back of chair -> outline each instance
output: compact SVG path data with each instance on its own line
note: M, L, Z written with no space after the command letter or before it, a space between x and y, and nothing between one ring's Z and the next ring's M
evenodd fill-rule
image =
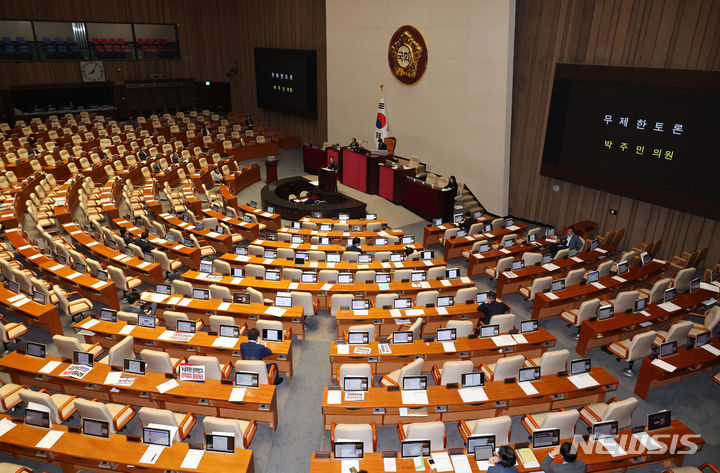
M450 383L456 383L460 384L462 380L462 374L473 372L473 364L471 360L452 360L444 362L442 369L441 381L440 384L444 386Z
M638 291L626 291L620 293L615 300L614 304L614 313L619 314L625 312L634 308L634 302L638 299L640 295Z
M672 282L672 280L668 278L664 278L655 282L651 289L649 296L648 304L652 304L659 301L663 300L665 291L669 287Z
M509 313L507 314L501 314L495 315L490 318L489 325L499 325L499 332L503 334L508 333L515 328L515 315Z
M141 407L138 412L142 426L146 426L149 424L155 424L166 425L174 427L179 427L177 423L176 418L170 410L145 407ZM177 442L181 441L180 433L178 428L172 441Z
M511 417L506 415L483 419L481 421L477 422L472 433L473 436L482 435L495 435L496 446L508 445L510 441L510 433L512 422Z
M689 267L679 271L676 276L674 280L673 285L679 292L684 292L689 290L691 281L695 276L696 271L694 267Z
M522 368L525 362L525 357L519 354L502 358L497 360L493 374L493 380L503 380L509 378L517 378L519 369Z
M688 335L690 331L693 327L693 323L689 321L681 321L672 325L669 329L665 338L665 342L669 342L676 341L679 348L687 344L688 340Z
M474 322L467 320L449 320L444 328L456 328L456 337L459 338L466 337L473 333L474 329Z
M109 349L108 360L108 365L112 367L123 367L125 359L135 359L134 346L134 338L131 336L127 336L114 345Z
M53 424L61 424L62 420L60 419L57 407L52 400L50 395L46 393L33 391L29 389L21 389L18 393L19 397L26 407L31 402L41 405L48 409L50 413L50 419Z
M565 370L569 355L569 351L566 349L559 349L561 350L548 351L543 354L540 359L541 375L554 375L561 371Z
M369 341L372 342L376 340L375 335L376 333L374 324L365 324L361 325L353 325L348 328L348 334L354 332L367 332Z
M169 374L173 374L174 370L172 362L168 353L161 351L147 349L143 349L140 353L141 359L146 362L146 371L151 372Z
M182 281L178 279L172 281L171 285L173 293L192 298L193 294L193 288L192 284L186 281Z
M52 339L55 346L57 348L58 354L62 359L66 359L73 360L73 351L84 351L79 341L75 338L62 335L53 335Z
M211 315L209 318L210 330L217 333L220 329L220 325L236 325L237 321L232 316ZM260 322L260 320L257 321Z
M93 401L81 398L77 398L74 402L76 408L82 420L86 418L107 421L110 433L118 433L115 431L113 419L104 403L97 401Z
M207 356L193 355L187 358L189 364L203 365L205 368L205 379L210 380L222 380L222 375L219 363L217 358L213 356Z
M610 272L612 268L615 263L612 261L605 261L598 266L597 269L600 278L606 277L610 275Z
M344 379L347 377L368 377L369 384L373 385L372 370L370 365L366 363L344 363L346 364L341 364L338 370L338 385L343 388L344 384Z
M431 290L429 291L423 291L419 292L416 296L416 305L420 307L424 307L429 304L433 305L433 306L437 304L437 300L439 295L439 291L435 290Z
M638 404L638 401L634 396L627 399L610 403L606 411L602 417L602 421L611 420L618 420L618 428L623 429L629 427L632 423L632 415Z
M560 429L560 438L565 439L573 437L576 424L579 419L579 412L574 409L564 411L547 413L544 418L540 429Z
M407 365L403 366L400 371L398 379L398 384L402 387L404 377L409 376L420 376L424 365L424 359L418 358Z
M652 345L656 335L656 331L649 331L634 336L631 341L626 359L628 361L632 361L644 358L648 356L652 353Z
M235 372L249 372L258 374L258 380L259 384L269 384L267 369L265 362L261 360L236 360L234 366Z
M431 444L431 451L435 451L444 450L445 446L445 427L443 422L439 421L433 422L422 422L414 423L404 426L407 430L405 435L407 440L430 440Z

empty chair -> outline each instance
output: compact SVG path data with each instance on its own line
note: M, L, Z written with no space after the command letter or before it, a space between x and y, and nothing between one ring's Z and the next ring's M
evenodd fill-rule
M368 332L368 339L370 343L376 340L375 335L376 337L375 324L364 324L362 325L351 325L347 331L348 335L353 332L357 333L358 332Z
M529 359L525 362L525 367L536 366L541 366L541 376L550 375L554 375L561 371L565 371L569 355L569 351L566 349L559 349L561 350L547 351L541 355L543 356Z
M392 280L394 281L409 282L411 276L412 270L407 269L403 269L401 270L395 270L392 276Z
M73 360L73 355L75 351L82 352L86 352L92 354L94 359L96 359L103 353L104 349L99 343L91 344L81 343L77 338L61 335L53 335L52 339L55 346L61 359L66 360Z
M230 325L228 326L236 325L236 321L232 316L211 315L209 318L209 329L211 332L218 333L221 325ZM245 324L243 324L240 331L242 335L243 332L242 328L246 328Z
M110 278L115 284L123 293L123 297L127 298L127 292L141 285L142 281L140 278L131 276L132 277L127 277L121 269L110 265L109 264L106 268L109 274Z
M8 321L2 316L0 314L0 320L4 323L0 323L0 340L3 344L5 350L7 350L9 344L18 339L29 331L29 328L23 323L12 323Z
M686 268L679 271L676 275L673 281L673 285L677 290L679 292L685 292L689 291L690 285L691 280L694 279L696 271L694 267L692 268Z
M579 413L582 420L591 428L594 423L612 420L618 421L618 428L622 429L630 427L632 423L632 415L638 404L638 400L633 396L621 401L618 397L612 397L608 403L603 402L586 405L580 408Z
M617 298L613 301L611 301L614 307L614 313L619 314L627 311L631 311L634 307L634 303L639 297L639 291L625 291L618 294Z
M565 278L565 287L573 286L580 284L583 280L586 271L581 268L579 269L575 269L568 272Z
M182 312L167 310L163 312L162 317L168 330L176 330L178 321L187 321L191 320L186 313ZM196 330L200 330L203 326L202 319L199 318L195 320L196 324Z
M288 339L292 337L292 331L290 327L285 329L281 321L275 320L257 320L255 328L260 332L260 338L263 339L263 330L268 329L276 330L280 330L283 334L283 339Z
M456 328L456 338L467 337L474 332L475 325L472 321L466 320L449 320L445 326L445 328Z
M446 266L439 266L437 267L432 267L427 270L427 280L438 280L446 278Z
M598 266L597 269L600 278L606 277L610 275L611 270L613 267L615 263L612 261L605 261Z
M212 263L214 273L220 274L228 276L231 274L231 267L229 263L225 261L219 259L215 259Z
M519 354L497 359L496 363L490 363L492 364L481 363L481 369L485 374L487 380L503 380L509 378L517 378L519 369L523 367L525 360L524 356Z
M429 291L423 291L419 292L416 296L416 301L415 305L419 307L431 307L437 305L437 299L439 295L439 291L435 290Z
M400 330L411 331L413 336L413 340L421 340L421 331L423 323L423 318L416 318L414 322L408 326L409 325L403 324L400 328Z
M257 428L257 424L255 420L246 421L244 420L206 416L203 420L203 428L206 434L217 432L229 433L233 434L236 439L242 439L242 448L249 448Z
M374 452L377 447L377 442L376 423L366 424L336 424L334 421L331 425L331 431L330 438L332 445L336 440L363 442L363 452Z
M561 313L560 317L571 325L578 327L578 333L583 321L595 316L600 305L600 300L596 298L595 299L587 300L582 303L579 308L566 310Z
M526 267L529 266L533 266L533 265L542 263L542 254L540 253L527 252L523 254L522 258Z
M512 421L510 416L505 415L474 420L467 420L461 419L458 424L458 429L466 443L468 437L482 435L494 435L496 447L507 445L510 443L510 436Z
M691 329L688 336L695 338L698 334L708 331L712 332L720 321L720 306L713 306L706 314L692 313L687 315L697 317L705 319L702 324L695 323Z
M91 309L92 309L92 302L85 298L81 298L70 300L67 299L63 290L59 286L55 285L53 287L53 291L63 311L74 320L77 315L83 316L82 313ZM76 292L71 294L77 294Z
M276 364L266 365L264 361L260 360L236 360L234 366L235 372L248 372L258 374L258 384L277 384L278 373Z
M161 373L168 375L173 375L180 364L187 361L185 357L179 358L171 358L167 352L153 350L147 349L143 349L140 353L141 359L146 362L146 370L150 372Z
M510 256L499 259L497 264L494 268L490 267L485 269L485 273L493 279L497 279L500 274L511 269L512 263L515 259L511 256Z
M373 386L373 373L370 365L366 363L344 363L337 368L336 377L338 386L344 387L344 382L346 377L364 377L368 378L369 385Z
M161 268L164 272L167 279L171 274L182 266L181 261L176 259L172 260L169 259L166 252L155 249L151 249L151 253L154 257L154 261L160 264Z
M188 363L191 364L203 365L205 368L205 379L212 380L228 379L232 370L232 365L230 361L226 362L223 366L221 366L216 356L211 356L191 355L188 359Z
M192 284L186 281L182 281L178 279L172 281L171 287L173 294L182 295L186 297L193 298L193 288Z
M256 278L260 279L264 279L265 272L266 268L262 265L250 263L245 265L245 276L248 277Z
M553 259L553 261L556 261L568 258L570 254L570 249L566 248L562 249L560 249L556 254Z
M373 283L375 280L376 272L373 270L361 270L356 272L355 278L355 282L360 283Z
M293 307L298 306L303 307L303 315L308 316L312 316L316 315L319 307L319 298L313 299L313 294L309 292L295 291L291 291L291 303Z
M662 278L655 282L650 289L639 289L638 292L648 296L648 305L655 303L664 299L665 290L669 288L672 280L668 278Z
M678 348L685 346L688 341L688 336L693 326L692 322L685 320L676 323L669 327L668 331L657 331L655 341L652 343L659 348L662 343L676 341Z
M335 294L331 296L330 311L330 315L336 317L338 310L350 310L351 302L353 298L353 294Z
M64 394L51 394L41 391L33 391L29 389L22 389L18 391L19 398L26 406L32 402L45 407L49 412L50 421L54 424L62 424L67 420L76 412L75 403L77 396Z
M386 375L383 376L380 381L380 385L385 387L390 386L402 386L403 379L407 376L419 376L422 372L424 361L421 357Z
M499 325L499 331L502 335L508 333L515 328L515 318L514 314L499 314L491 317L487 325Z
M394 304L394 300L400 296L396 293L378 293L376 297L374 302L374 306L378 308L392 308Z
M556 412L555 411L542 413L528 414L524 415L521 420L522 424L531 436L536 430L549 429L560 429L560 439L565 439L572 438L575 432L575 427L579 417L579 412L574 409Z
M431 451L435 451L444 450L446 445L446 435L444 422L439 421L432 422L420 422L408 424L398 423L397 430L400 441L409 440L430 440L431 444L430 447Z
M648 356L652 353L652 346L656 336L656 331L650 331L635 335L631 340L627 339L614 342L608 346L608 350L617 356L619 360L625 360L628 364L627 368L623 371L626 376L633 376L632 368L635 360L639 360Z
M222 300L225 302L232 302L232 296L228 287L214 284L209 285L210 295L210 299L217 299Z
M134 338L131 336L127 336L109 348L107 356L100 360L100 363L106 364L113 368L123 369L125 359L135 359L134 346Z
M449 383L455 383L460 384L462 380L462 374L471 373L474 368L471 360L453 360L444 362L442 368L432 365L431 372L436 385L446 385Z
M150 424L158 424L177 428L172 442L179 442L185 439L190 433L196 422L196 418L194 414L190 413L185 414L173 412L169 410L146 407L142 407L138 412L140 420L143 426L147 426Z
M106 403L78 398L73 402L82 420L86 418L91 419L105 421L108 423L108 427L109 433L115 434L121 431L135 415L136 411L132 406L113 403Z
M461 304L469 303L470 304L474 304L476 299L477 294L477 290L475 287L463 288L457 290L454 301L456 305Z
M526 300L533 301L537 293L541 293L550 291L553 279L551 276L547 276L534 279L532 285L529 287L521 287L519 290L520 294L524 296Z

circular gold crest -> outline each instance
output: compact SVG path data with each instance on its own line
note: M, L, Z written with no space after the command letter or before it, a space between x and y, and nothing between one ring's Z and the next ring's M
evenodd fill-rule
M413 85L420 80L426 70L428 58L428 51L422 34L413 26L405 25L396 30L391 39L388 50L388 58L390 70L395 78L400 82L406 85Z

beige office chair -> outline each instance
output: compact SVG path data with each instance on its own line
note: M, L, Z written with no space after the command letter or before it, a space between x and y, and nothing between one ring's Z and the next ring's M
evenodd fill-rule
M257 429L257 424L255 420L248 421L236 419L222 418L206 416L203 420L203 429L206 434L210 434L214 432L232 433L236 439L242 439L242 448L249 448Z
M669 327L668 331L657 331L655 340L653 341L653 345L659 348L664 343L676 341L678 349L680 349L688 343L688 336L693 327L693 323L687 320L683 320L676 323Z
M115 283L116 287L122 290L123 296L126 300L128 291L134 289L142 284L142 280L138 277L131 276L127 277L121 269L114 266L108 265L106 268L109 274L110 279Z
M394 304L394 300L398 298L400 294L394 293L377 293L374 303L374 307L381 308L393 308Z
M464 304L468 304L472 305L475 304L476 296L478 292L476 287L472 287L458 289L456 293L454 301L455 305Z
M33 473L33 470L25 466L13 463L7 462L0 462L0 473Z
M229 289L227 286L222 286L214 284L209 284L210 298L213 299L217 299L222 300L225 302L232 302L233 299Z
M26 387L12 383L6 383L0 379L0 412L4 413L12 409L22 401L19 396L19 392Z
M19 397L26 407L32 402L46 408L50 414L50 421L54 424L62 424L72 416L76 411L75 402L78 396L63 394L49 394L46 390L34 391L27 389L22 389L18 391Z
M177 279L172 281L171 285L172 293L175 294L184 296L189 298L193 298L193 287L191 283Z
M319 308L319 298L313 299L313 294L309 292L293 291L291 293L291 303L293 307L298 306L303 307L303 315L307 317L316 315Z
M57 285L53 285L53 291L63 311L74 321L76 316L82 316L83 312L91 310L93 306L91 301L85 298L81 298L70 300L66 299L65 292ZM76 293L72 293L69 295L78 294Z
M699 334L708 331L712 332L720 321L720 306L716 305L704 314L696 313L689 313L688 316L698 317L703 319L703 323L699 324L695 323L689 333L688 336L695 338Z
M377 442L376 423L366 424L336 424L334 421L331 425L331 430L330 439L332 445L337 440L363 442L363 452L374 452L377 447Z
M536 430L553 429L560 429L560 439L568 439L574 436L576 424L579 418L579 412L574 409L569 410L555 411L541 413L527 414L522 417L521 422L523 426L531 437Z
M7 351L8 345L16 340L23 335L29 332L29 328L23 323L11 323L1 315L0 316L0 333L0 340L3 344L4 350Z
M266 268L262 265L250 263L245 265L245 276L248 277L256 278L260 279L264 279Z
M204 365L205 369L205 380L216 380L229 379L232 369L232 363L228 360L222 367L216 356L196 355L192 355L188 357L188 364Z
M649 290L644 288L638 290L638 292L647 296L648 296L648 305L653 304L664 299L665 290L669 288L672 282L672 280L668 278L662 278L654 283Z
M368 339L370 343L376 341L376 332L374 324L364 324L362 325L352 325L347 329L347 334L355 332L368 332ZM346 339L347 342L347 336Z
M264 360L236 360L234 366L235 372L248 372L258 374L258 384L274 384L276 379L279 374L275 365L271 365L269 372Z
M525 367L537 366L541 367L541 376L550 375L556 375L557 373L566 369L567 361L569 357L569 351L566 349L562 349L543 353L541 357L532 358L527 360L525 363Z
M444 362L442 368L438 368L436 365L432 365L431 372L436 385L446 385L449 383L455 383L460 384L462 379L462 374L473 372L474 367L471 360L451 360Z
M167 310L163 312L162 317L168 330L176 330L178 321L189 321L191 320L186 313L177 311L171 311ZM204 325L202 320L203 319L199 318L195 320L196 324L196 331L200 331Z
M580 329L583 322L595 316L600 305L600 299L593 299L582 302L579 308L575 309L570 309L563 311L560 315L561 318L567 322L569 326L571 325L576 327L577 331L575 335L576 340L578 338Z
M481 370L485 373L486 379L491 381L496 380L503 380L509 378L517 378L519 369L522 368L525 362L525 357L519 354L497 359L495 363L486 364L485 362L481 363Z
M52 339L55 346L61 359L66 360L73 360L73 354L75 351L91 353L94 359L98 359L104 351L103 347L98 343L93 344L81 343L77 338L61 335L53 335Z
M221 325L226 325L230 326L237 325L237 321L234 317L228 316L214 315L209 316L209 330L212 332L219 333ZM244 334L247 330L247 326L244 322L240 327L240 335Z
M690 287L690 281L695 278L696 270L693 266L693 268L686 268L679 271L676 275L673 281L673 285L677 290L679 292L688 292Z
M615 264L614 261L605 261L598 266L596 270L597 270L599 274L599 278L603 278L609 276L612 269Z
M529 287L524 286L519 289L520 294L527 300L534 301L535 295L538 293L542 293L550 291L553 279L552 276L547 276L534 279L531 286Z
M177 413L164 409L159 409L148 407L141 407L138 412L141 423L143 427L153 424L165 425L178 428L172 442L179 442L185 439L190 433L196 422L196 418L194 414L190 412L185 414Z
M292 335L292 330L289 326L286 328L284 327L282 322L278 320L267 320L259 319L256 323L255 327L260 333L261 340L263 334L263 330L268 329L274 330L278 330L282 331L284 340L291 339Z
M439 291L435 290L430 291L422 291L418 293L417 292L415 305L419 307L434 307L437 303L437 299L439 295Z
M353 298L353 294L335 294L331 296L330 311L330 315L334 317L337 315L338 310L349 310L351 306L351 302Z
M348 377L364 377L368 378L370 387L374 385L374 381L372 369L370 365L366 363L343 363L336 370L335 376L337 381L338 386L343 387L345 378Z
M166 279L178 269L183 266L179 259L170 260L167 255L166 251L161 251L157 249L152 249L151 252L154 258L155 262L160 264L162 270L164 271Z
M115 434L121 431L127 426L128 422L134 418L136 411L132 406L113 403L106 403L78 398L73 402L82 420L86 418L91 419L105 421L108 423L108 429L110 434Z
M608 346L608 350L617 356L619 360L625 360L628 364L627 368L623 371L626 376L633 376L632 368L635 360L644 358L652 354L652 346L656 336L656 331L650 331L635 335L631 340L627 339L614 342Z
M390 386L402 386L403 379L407 376L417 376L421 375L424 364L424 359L419 358L402 367L393 371L387 375L383 376L380 381L380 385L385 387Z
M490 267L485 269L485 274L489 276L494 279L497 279L500 274L511 269L512 263L515 257L509 256L499 259L497 264L494 268Z
M168 375L174 375L179 365L187 362L186 357L176 358L171 358L167 352L147 349L143 349L140 353L141 359L146 362L146 371L151 372L160 373Z
M339 272L338 270L320 270L318 273L318 282L322 282L337 283Z
M568 287L580 284L582 282L586 272L585 269L579 268L580 269L575 269L568 272L565 278L565 287Z
M586 405L580 408L579 413L582 420L590 427L596 423L610 420L614 420L618 421L618 429L624 429L632 426L632 415L638 404L638 400L633 396L621 401L618 397L612 397L608 403L603 402Z
M466 443L469 436L485 435L495 435L495 447L509 445L511 432L512 420L510 416L505 415L493 417L470 420L460 419L458 423L458 430Z
M420 422L403 425L400 421L397 426L398 437L401 442L407 440L430 440L431 444L430 451L439 451L445 449L447 437L445 430L444 422L438 421L432 422Z
M291 281L296 282L300 282L302 277L302 269L286 267L282 269L282 279Z
M445 328L456 328L456 338L460 338L467 337L474 332L475 325L472 321L466 320L450 320L446 323Z
M504 334L508 333L515 328L515 314L499 314L491 317L487 325L499 325L499 333Z
M109 348L107 356L100 360L100 363L106 364L113 368L119 369L123 368L125 359L135 359L134 346L134 338L131 336L125 336L124 338Z

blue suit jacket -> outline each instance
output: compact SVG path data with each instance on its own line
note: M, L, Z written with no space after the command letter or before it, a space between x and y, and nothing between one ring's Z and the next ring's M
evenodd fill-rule
M261 344L252 342L243 342L240 347L241 351L242 359L247 360L260 360L273 354L271 350Z

